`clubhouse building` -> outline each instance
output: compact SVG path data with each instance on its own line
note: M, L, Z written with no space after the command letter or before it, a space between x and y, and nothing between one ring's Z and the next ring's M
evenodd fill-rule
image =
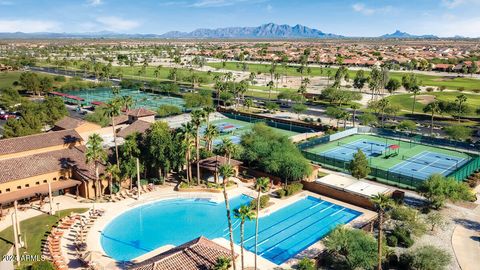
M88 198L94 198L95 176L94 164L86 162L85 154L86 148L83 144L83 139L75 129L68 129L21 137L0 140L0 205L4 206L16 201L30 202L30 200L41 199L49 194L49 189L54 195L69 193ZM107 184L102 182L101 189L107 188ZM99 172L103 172L104 168L101 164Z

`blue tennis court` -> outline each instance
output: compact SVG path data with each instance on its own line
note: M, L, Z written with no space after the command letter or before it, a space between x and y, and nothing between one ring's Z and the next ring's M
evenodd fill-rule
M320 153L321 155L332 158L345 161L349 161L353 159L354 154L356 154L360 149L368 157L376 157L381 155L387 149L389 145L383 143L361 139L353 142L348 143L344 143L338 142L336 147L330 150Z
M410 177L411 176L421 179L426 179L433 174L437 173L442 175L447 176L469 160L461 157L455 157L447 155L428 151L424 151L412 157L403 157L404 161L388 170L392 172Z

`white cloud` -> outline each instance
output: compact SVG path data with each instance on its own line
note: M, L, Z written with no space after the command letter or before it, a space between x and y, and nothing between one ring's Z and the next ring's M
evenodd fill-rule
M388 12L392 10L392 8L391 6L387 6L383 7L375 8L368 7L362 3L357 3L353 5L352 4L352 9L356 12L360 13L367 16L372 15L378 13L384 13Z
M14 20L0 20L0 32L25 32L29 33L36 32L41 32L58 31L59 27L58 23L53 21L39 20L30 20L16 19Z
M103 0L87 0L87 5L92 6L97 6L102 4L103 2Z
M113 16L108 16L106 17L100 17L96 19L97 22L101 24L101 28L111 31L126 31L131 30L141 25L138 21L125 19Z
M273 10L273 6L270 4L268 4L266 8L267 12L272 12Z

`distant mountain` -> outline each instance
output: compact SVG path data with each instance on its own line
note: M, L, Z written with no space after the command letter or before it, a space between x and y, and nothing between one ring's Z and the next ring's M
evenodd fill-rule
M161 37L166 38L198 38L202 39L215 38L265 38L269 39L296 38L338 38L343 36L333 34L325 33L319 30L300 25L298 24L294 26L284 25L280 25L272 23L268 23L257 27L234 27L211 29L198 29L191 32L182 32L174 31L163 34Z
M382 38L397 38L401 39L408 38L433 39L439 38L437 36L433 35L414 35L404 32L399 31L401 30L396 30L395 32L391 34L386 34L379 37Z

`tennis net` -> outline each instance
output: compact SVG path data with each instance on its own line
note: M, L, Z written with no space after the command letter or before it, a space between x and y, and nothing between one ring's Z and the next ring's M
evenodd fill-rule
M428 160L419 158L414 156L402 155L402 160L403 160L414 163L421 164L426 166L430 166L438 168L448 170L446 169L457 168L458 165L460 161L458 160L452 159L448 160L444 158L441 158L433 159L429 156Z

